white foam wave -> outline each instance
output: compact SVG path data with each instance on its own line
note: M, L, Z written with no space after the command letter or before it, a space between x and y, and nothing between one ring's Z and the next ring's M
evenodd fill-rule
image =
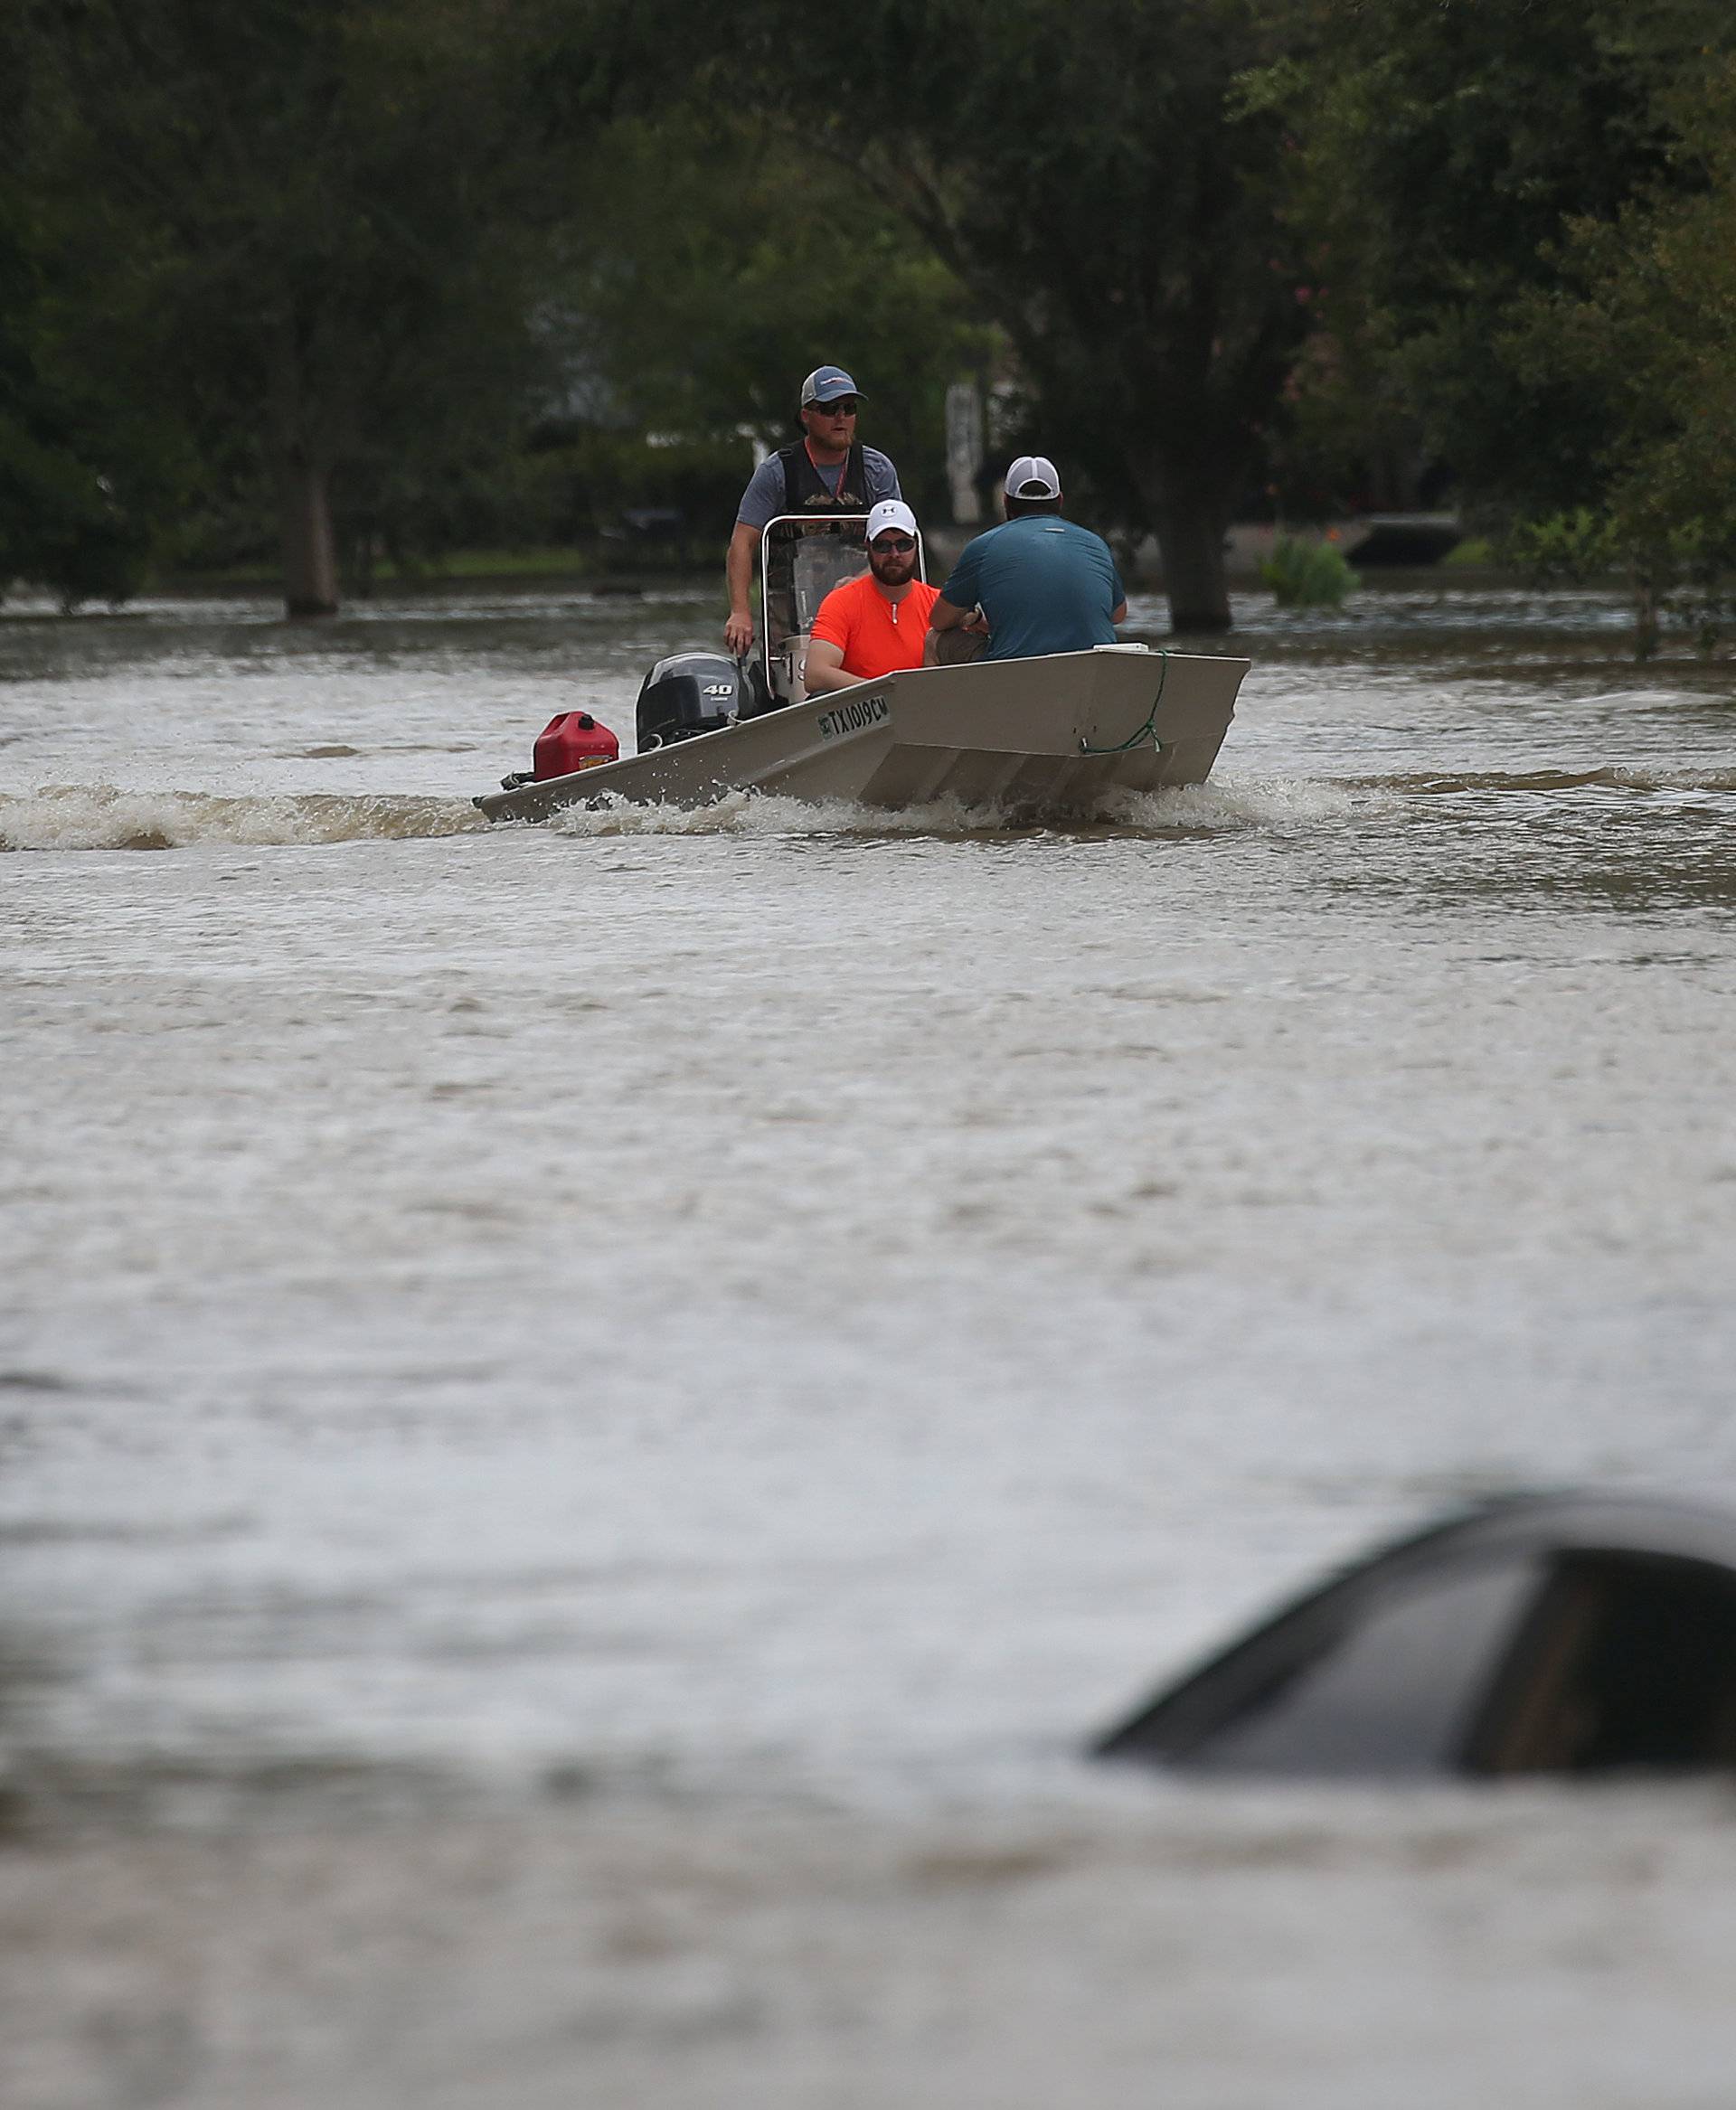
M952 797L890 811L841 800L808 802L780 796L737 790L705 806L694 808L611 799L561 810L547 824L554 833L600 839L636 834L735 834L757 836L894 834L942 836L1005 832L1031 825L1029 812L995 805L969 806ZM1111 790L1092 812L1070 824L1110 824L1121 829L1160 834L1236 831L1337 819L1357 804L1354 793L1331 784L1273 778L1186 787L1144 794Z
M893 810L872 808L846 800L805 801L788 796L739 790L700 808L611 799L590 807L568 807L552 816L552 830L571 835L605 837L635 834L737 834L757 836L899 834L946 835L1006 829L1010 817L1000 810L968 807L953 798Z
M46 787L31 794L0 796L0 849L17 851L162 850L197 844L308 845L358 840L428 838L476 830L487 824L467 801L431 797L323 795L266 796L231 796L181 791L131 791L108 786Z
M165 850L200 844L316 845L358 840L430 838L481 830L490 825L467 801L432 796L338 795L252 796L90 787L49 787L29 794L0 796L0 851ZM546 824L552 832L580 837L732 834L755 837L898 834L940 837L1003 833L1032 825L1029 813L998 806L969 806L952 797L892 811L840 800L813 802L739 790L701 808L616 801L561 810ZM1352 808L1356 796L1344 787L1311 780L1240 779L1147 794L1109 792L1093 813L1061 826L1103 825L1143 834L1222 833L1335 820Z
M1343 785L1315 779L1235 776L1194 786L1143 793L1112 791L1105 795L1100 814L1130 827L1163 832L1176 831L1225 833L1277 826L1290 827L1339 820L1364 804L1355 792Z

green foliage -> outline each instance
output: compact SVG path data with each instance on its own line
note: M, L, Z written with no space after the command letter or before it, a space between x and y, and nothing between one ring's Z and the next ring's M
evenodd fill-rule
M1637 523L1630 514L1582 509L1517 523L1502 543L1503 560L1543 585L1580 585L1617 577L1627 580L1637 608L1637 656L1649 658L1659 649L1666 628L1679 628L1704 655L1714 652L1736 618L1736 536L1729 519Z
M1467 536L1447 553L1439 561L1448 570L1471 570L1492 568L1498 563L1499 552L1493 538L1479 534Z
M1416 419L1399 391L1354 333L1341 334L1323 325L1303 344L1274 411L1266 449L1268 495L1278 518L1318 523L1363 510L1409 511L1422 505L1420 485L1424 465Z
M1278 605L1288 608L1336 607L1349 592L1361 584L1360 578L1334 543L1282 536L1275 542L1270 554L1260 566L1260 579L1273 593Z
M583 546L606 568L644 569L648 565L715 567L745 481L750 457L739 438L687 440L662 435L665 444L652 445L635 426L578 423L544 431L524 463L524 502L518 514L519 539ZM666 516L645 523L645 514Z
M1288 107L1307 144L1305 210L1320 240L1327 312L1358 370L1385 376L1420 416L1436 450L1450 458L1473 501L1511 513L1569 510L1594 495L1609 423L1570 373L1507 357L1502 338L1518 307L1564 286L1563 237L1575 221L1612 227L1629 203L1657 186L1693 191L1704 176L1687 156L1674 99L1733 33L1723 0L1539 0L1521 8L1495 0L1391 0L1376 11L1358 0L1324 0L1320 45Z
M33 193L23 147L30 89L21 20L0 18L0 595L14 579L49 589L69 608L88 598L124 598L143 574L155 536L137 504L148 485L155 438L119 406L105 402L65 353L60 324L66 287L56 264L65 232L65 205Z
M1239 96L1239 76L1273 48L1282 13L1267 0L1025 0L990 9L972 0L888 1L851 24L847 61L839 61L837 23L793 0L763 0L732 16L727 48L712 64L718 89L777 111L800 144L854 170L922 237L1010 340L1031 401L1028 436L1061 461L1072 497L1103 525L1159 535L1176 621L1214 627L1227 620L1222 535L1261 447L1274 404L1309 318L1297 299L1296 240L1284 212L1288 135L1283 117ZM660 51L714 43L707 18L687 0L646 0L635 15Z
M1547 569L1591 560L1632 580L1646 649L1672 597L1690 590L1707 606L1728 541L1731 232L1724 162L1732 130L1729 108L1714 109L1736 29L1724 0L1323 0L1319 46L1298 82L1273 69L1261 86L1291 111L1307 145L1304 208L1321 236L1325 303L1356 394L1397 396L1458 472L1465 500L1492 524L1534 523L1513 545Z
M1543 584L1580 584L1608 576L1620 568L1619 538L1610 517L1583 507L1519 523L1504 540L1501 551L1506 560Z
M550 327L577 381L582 424L653 436L662 445L636 450L646 482L657 481L659 454L701 462L723 450L733 486L715 510L712 542L722 540L753 459L748 436L778 447L797 437L796 398L800 377L823 361L845 365L867 391L861 437L893 457L911 503L932 513L944 507L944 392L948 382L985 366L994 351L957 280L886 207L830 163L816 165L758 123L721 118L693 127L677 153L664 122L624 121L600 137L582 174L587 212L567 238L567 261Z
M1596 504L1533 523L1514 544L1537 567L1575 564L1624 574L1635 591L1642 653L1655 649L1665 624L1680 623L1709 651L1728 624L1736 576L1736 57L1712 67L1667 102L1679 138L1671 171L1626 204L1611 222L1584 217L1570 223L1556 251L1557 283L1514 304L1499 351L1508 368L1524 378L1549 373L1574 390L1597 436L1587 481ZM1676 180L1680 168L1692 169L1692 184Z
M208 513L255 517L302 478L333 491L350 535L413 545L428 523L446 520L510 447L542 355L529 322L563 158L530 120L540 9L535 0L273 0L215 10L201 0L82 0L32 9L24 45L34 90L19 164L32 196L75 200L64 231L69 296L61 333L71 364L102 379L109 400L186 427L203 457Z
M31 123L17 134L20 182L33 203L68 197L53 369L89 376L118 423L180 435L200 470L196 489L156 493L146 541L210 560L263 557L279 543L281 496L297 476L318 478L358 583L378 560L406 568L456 543L616 532L623 510L678 504L705 516L707 550L722 539L752 458L747 434L788 438L797 380L822 358L853 363L873 392L863 435L899 458L919 504L940 504L944 386L989 359L991 344L946 268L835 165L817 168L756 127L667 113L654 55L605 37L572 0L277 0L216 15L200 0L83 0L34 9L22 44L32 69ZM602 134L594 121L630 85L662 114ZM108 445L92 460L108 494L118 488ZM28 435L38 450L52 438L39 404ZM110 516L91 499L85 540Z
M17 580L48 589L69 609L86 600L99 598L116 605L136 592L147 573L155 540L147 527L127 517L103 474L67 448L44 445L11 417L0 416L0 592L7 581Z
M162 541L161 523L185 488L190 465L183 436L173 421L157 420L101 386L102 378L80 363L63 335L66 291L50 263L58 250L58 228L52 219L24 213L19 196L0 180L0 593L14 579L47 589L69 608L86 599L122 600L138 589Z
M124 592L165 548L264 551L284 489L314 478L357 560L410 563L446 546L599 535L633 508L682 509L710 543L721 539L757 439L790 436L795 379L825 358L849 365L870 393L863 436L893 455L920 508L941 506L943 389L964 372L1015 381L1006 450L1031 444L1061 461L1072 509L1122 537L1157 533L1178 625L1223 619L1222 532L1258 473L1291 517L1318 516L1374 470L1400 481L1424 433L1491 521L1531 520L1537 564L1580 562L1559 523L1585 511L1653 627L1685 609L1708 632L1736 549L1736 172L1735 17L1712 0L888 0L848 32L793 0L748 0L724 38L692 0L23 0L0 18L0 568L76 595Z

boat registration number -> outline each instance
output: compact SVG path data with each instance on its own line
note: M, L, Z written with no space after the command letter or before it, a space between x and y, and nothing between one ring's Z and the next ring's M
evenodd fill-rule
M883 695L874 695L843 704L835 710L821 715L816 722L822 739L828 740L863 730L888 721L891 708Z

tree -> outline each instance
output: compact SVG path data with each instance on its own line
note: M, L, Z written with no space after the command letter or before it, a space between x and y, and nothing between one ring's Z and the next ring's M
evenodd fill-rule
M1704 70L1666 103L1678 134L1666 174L1608 221L1588 218L1569 222L1559 248L1559 283L1516 304L1500 348L1504 363L1524 381L1544 374L1564 378L1590 407L1597 442L1586 498L1571 513L1526 524L1516 541L1538 569L1622 570L1634 590L1642 656L1656 648L1664 618L1679 614L1710 650L1736 598L1736 59Z
M57 261L64 248L66 210L61 202L33 193L17 147L25 127L25 80L18 24L0 22L0 592L14 579L48 588L70 606L89 598L123 598L137 586L156 547L157 523L184 488L187 461L178 431L109 394L69 355L63 324L72 289Z
M796 436L796 393L800 376L824 361L844 364L870 397L864 436L898 461L906 494L920 509L938 510L944 501L944 400L947 383L992 357L990 334L971 321L967 299L953 277L890 211L863 197L842 171L805 159L759 121L725 116L692 127L678 155L661 127L642 119L619 122L600 137L582 175L587 213L569 232L557 334L590 390L594 416L655 437L722 447L736 468L731 508L750 462L747 435L777 447Z
M56 298L48 268L4 209L0 209L0 592L14 579L46 587L69 608L91 598L119 601L137 589L161 542L161 523L187 489L193 465L180 429L113 399L61 356L56 336Z
M330 614L338 603L336 505L361 522L410 510L468 467L505 450L538 358L530 315L559 179L535 118L535 10L524 0L259 0L224 9L196 0L55 0L32 8L26 53L32 71L31 170L40 196L63 191L82 207L73 244L88 297L82 317L86 337L126 338L133 353L114 385L187 418L216 477L275 486L281 523L286 605L292 615Z
M778 113L802 147L846 167L919 233L1011 342L1031 396L1030 427L1109 525L1156 536L1176 627L1221 630L1229 624L1223 542L1308 316L1297 299L1296 240L1284 213L1286 127L1277 113L1244 102L1238 78L1270 50L1274 10L1257 0L1012 0L991 9L969 0L892 1L851 21L843 50L838 20L790 0L756 0L732 15L727 52L703 70L701 88ZM636 19L666 69L668 52L691 48L698 16L683 0L646 1Z
M1620 408L1608 391L1587 388L1583 372L1520 353L1516 334L1537 303L1577 290L1595 247L1582 237L1576 264L1566 247L1570 227L1612 229L1636 200L1704 187L1704 161L1686 154L1672 98L1732 35L1722 0L1322 0L1313 11L1312 47L1299 59L1268 69L1254 97L1282 111L1307 148L1300 208L1317 240L1316 273L1326 287L1324 307L1360 386L1377 372L1421 422L1433 452L1450 460L1469 503L1499 519L1585 504L1599 494Z

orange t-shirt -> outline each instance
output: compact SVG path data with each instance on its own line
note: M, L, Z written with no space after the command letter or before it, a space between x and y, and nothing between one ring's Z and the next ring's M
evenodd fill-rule
M835 589L824 599L815 617L811 636L837 645L842 651L844 671L863 680L920 666L929 613L940 589L913 579L904 598L895 604L882 592L870 571Z

